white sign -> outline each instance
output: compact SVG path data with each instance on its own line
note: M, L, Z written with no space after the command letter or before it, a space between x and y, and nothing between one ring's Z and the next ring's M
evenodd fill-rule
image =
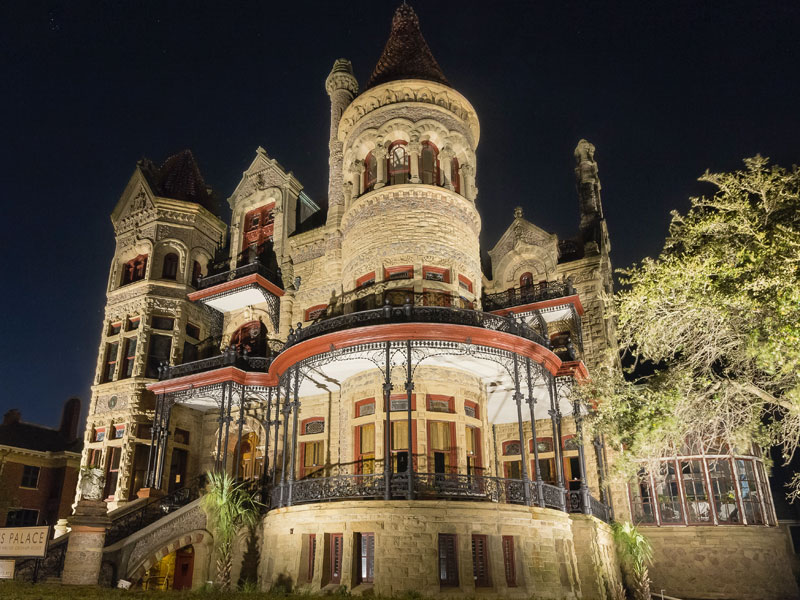
M32 557L41 558L45 556L50 535L50 526L38 526L36 527L22 527L0 528L0 557Z
M13 579L15 570L15 560L0 560L0 579Z
M132 582L123 579L119 579L121 580L118 580L117 588L122 589L130 589Z

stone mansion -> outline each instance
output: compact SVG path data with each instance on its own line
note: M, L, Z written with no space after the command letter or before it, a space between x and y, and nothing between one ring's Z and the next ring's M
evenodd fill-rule
M206 471L225 470L258 491L265 506L257 532L238 541L233 580L252 578L264 589L288 582L297 590L348 590L389 595L411 590L430 596L470 594L509 598L610 598L620 574L609 525L613 519L638 522L655 547L654 588L682 598L796 598L792 551L785 531L778 526L759 449L697 448L626 484L610 476L618 449L588 435L583 420L589 412L572 390L592 376L604 350L615 348L615 330L604 299L612 289L609 236L603 211L595 146L578 140L573 161L580 218L573 236L564 240L526 220L522 207L509 216L509 227L491 248L481 250L477 152L481 130L475 108L449 82L422 36L417 16L405 2L394 14L388 41L367 83L360 88L348 60L337 59L324 85L330 100L328 202L317 204L304 193L302 182L260 147L229 198L230 224L215 215L213 200L191 151L180 152L161 163L140 161L111 215L117 244L109 272L105 313L81 464L103 469L110 526L102 553L102 577L145 587L192 588L214 578L213 539L197 500ZM251 547L258 548L254 565L246 560Z

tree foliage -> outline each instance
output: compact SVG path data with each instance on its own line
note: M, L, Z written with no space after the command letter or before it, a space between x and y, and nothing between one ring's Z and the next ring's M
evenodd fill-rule
M207 516L208 527L214 537L217 560L217 583L224 589L230 588L234 540L239 530L244 527L253 528L258 522L259 504L244 488L242 483L238 483L227 473L208 472L207 476L208 482L205 492L201 499L201 505Z
M692 198L688 214L673 213L668 237L659 256L621 271L623 288L614 299L621 349L633 356L637 365L648 364L650 373L642 376L641 369L632 369L626 379L610 360L602 377L596 377L592 394L602 398L598 424L615 441L624 443L635 457L652 458L673 453L690 440L716 445L721 441L743 449L753 438L763 446L780 445L787 461L797 448L800 431L800 169L771 166L768 159L758 156L744 160L745 169L730 173L706 173L699 179L716 187L714 195ZM800 487L800 480L795 479L794 494Z

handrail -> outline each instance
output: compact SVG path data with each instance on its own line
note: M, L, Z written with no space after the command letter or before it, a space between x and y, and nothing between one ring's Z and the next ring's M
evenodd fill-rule
M492 294L487 294L482 297L482 305L484 310L491 311L552 299L574 295L576 291L570 278L563 281L550 281L540 284L533 284Z
M178 365L169 365L164 363L158 368L159 380L172 379L228 366L235 366L246 371L267 372L272 361L272 356L264 357L250 356L245 353L239 353L235 347L229 347L219 355Z
M225 271L203 277L198 280L197 290L202 290L223 283L249 275L256 274L260 275L279 288L283 290L283 284L280 271L274 272L268 268L259 261L256 260L247 264L238 266L234 269L230 269ZM221 264L224 266L230 266L230 259Z
M549 348L549 342L545 336L520 320L475 310L434 306L416 306L408 302L401 306L385 305L381 308L355 312L318 321L303 329L299 323L297 329L290 329L285 348L314 337L352 328L391 323L435 323L464 325L508 333L530 340Z

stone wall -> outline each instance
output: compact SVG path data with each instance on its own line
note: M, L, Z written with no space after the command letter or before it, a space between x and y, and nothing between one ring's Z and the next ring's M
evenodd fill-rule
M559 511L506 504L439 501L360 501L298 506L271 511L263 520L264 539L260 576L263 588L290 581L295 589L312 592L334 590L338 585L326 584L326 564L329 559L329 534L343 533L342 584L356 593L369 592L388 595L414 590L424 595L451 595L476 594L509 598L581 598L581 569L598 579L605 568L611 570L610 578L618 577L613 555L604 551L609 536L607 527L591 517L581 518L581 540L594 539L594 544L577 545L573 536L573 518ZM438 570L438 537L440 533L457 534L458 540L459 587L440 588ZM375 533L375 584L359 584L355 575L354 546L358 532ZM476 589L473 577L471 538L473 534L487 535L491 586ZM516 586L510 588L506 581L502 548L502 536L514 536ZM317 540L313 571L308 578L308 534L315 534ZM604 557L594 567L588 566L595 555ZM590 589L598 589L597 583L591 582Z
M799 598L798 587L793 575L790 542L783 529L772 527L699 527L644 527L640 528L654 546L654 564L650 570L653 592L658 593L663 589L665 594L682 598L758 600Z

